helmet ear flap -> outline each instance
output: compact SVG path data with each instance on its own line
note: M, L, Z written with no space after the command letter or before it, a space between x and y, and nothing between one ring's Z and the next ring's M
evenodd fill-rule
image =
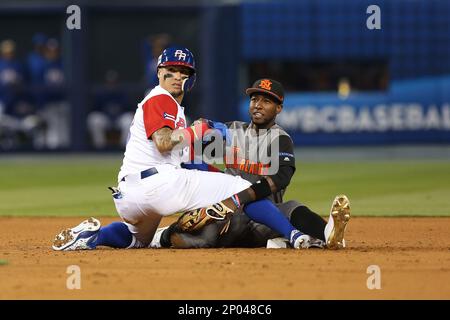
M184 80L183 79L182 88L183 92L189 92L193 87L195 83L196 79L196 75L194 74L188 78Z

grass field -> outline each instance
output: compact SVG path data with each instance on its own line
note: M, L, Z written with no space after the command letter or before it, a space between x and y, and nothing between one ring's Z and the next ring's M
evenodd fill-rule
M323 215L328 215L329 205L336 194L343 193L347 194L351 201L353 216L450 216L450 161L398 161L332 162L297 162L297 171L285 196L286 200L295 199L307 204L310 208ZM116 185L116 178L121 162L121 156L92 157L88 156L64 157L59 156L33 159L4 159L0 161L0 216L116 216L115 209L107 187Z

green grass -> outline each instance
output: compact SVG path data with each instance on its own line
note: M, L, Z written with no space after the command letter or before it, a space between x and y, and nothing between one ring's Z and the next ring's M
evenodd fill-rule
M450 216L450 162L440 161L373 161L369 162L331 162L307 163L301 162L297 164L297 171L285 196L286 200L295 199L307 205L313 210L323 215L328 215L329 207L335 195L345 193L350 197L353 215L376 216ZM114 205L107 187L115 185L117 173L121 163L121 158L79 158L60 157L53 160L20 161L4 160L0 161L0 216L116 216Z
M368 162L314 163L298 163L296 172L284 199L296 199L322 215L328 215L331 203L335 195L343 193L349 197L353 215L376 216L450 216L450 162L438 161L373 161Z
M34 161L12 162L5 160L0 162L0 215L9 216L84 216L88 215L105 216L112 216L117 215L112 201L111 194L107 187L117 185L117 174L121 164L121 159L99 158L89 158L85 160L79 158L72 160L66 158L47 161Z

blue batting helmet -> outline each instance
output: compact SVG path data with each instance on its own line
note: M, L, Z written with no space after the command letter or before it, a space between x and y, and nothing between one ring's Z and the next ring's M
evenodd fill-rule
M184 66L190 68L194 75L195 71L195 62L194 57L190 50L186 48L177 46L171 46L173 47L166 48L158 58L158 67L171 66Z
M157 67L174 66L183 66L189 68L192 72L190 77L184 81L183 86L183 91L190 91L194 85L196 77L195 74L196 70L194 57L190 50L186 48L178 46L172 46L165 49L159 57Z

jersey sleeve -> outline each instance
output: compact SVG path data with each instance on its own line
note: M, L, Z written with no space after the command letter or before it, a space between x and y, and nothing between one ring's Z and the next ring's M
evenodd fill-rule
M282 135L274 142L279 144L279 169L277 173L270 176L272 180L275 184L277 188L277 191L284 189L288 186L293 175L295 171L295 160L293 143L290 137L286 135Z
M279 160L280 166L289 166L295 168L295 163L294 148L293 143L290 137L286 135L281 135L279 138Z
M172 98L167 95L162 94L149 98L143 105L144 124L146 132L147 138L151 138L152 134L159 129L163 127L168 127L175 130L175 124L177 116L178 110L177 104Z

